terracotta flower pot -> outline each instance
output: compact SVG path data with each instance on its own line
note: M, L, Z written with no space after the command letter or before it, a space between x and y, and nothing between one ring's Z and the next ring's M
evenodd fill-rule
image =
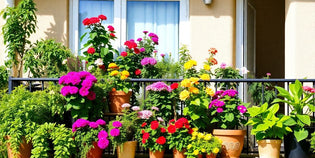
M121 150L121 146L118 146L117 148L117 152L118 158L134 158L135 156L136 149L137 145L137 141L128 141L124 143L123 142L123 147Z
M280 148L282 140L278 139L266 139L262 140L259 140L258 143L259 157L262 158L279 158L280 154Z
M178 149L173 149L173 158L186 158L186 155L183 154L187 151L185 149L181 151L176 150Z
M222 140L222 146L221 157L224 158L239 158L240 155L243 148L244 141L244 137L246 133L246 130L230 130L218 129L214 129L213 131L213 135L216 136Z
M32 143L30 141L28 144L25 138L26 137L22 137L22 143L20 144L19 151L17 155L13 154L13 152L10 146L11 146L10 143L7 143L7 146L8 158L30 158L31 156ZM10 139L10 136L6 136L6 139Z
M93 142L93 144L94 148L91 148L87 154L87 158L102 158L103 150L104 149L100 149L97 144L97 142Z
M216 158L217 154L210 153L212 154L208 154L207 153L206 158ZM200 154L199 153L198 158L203 158L203 156L204 155Z
M154 152L150 150L149 153L149 157L152 158L163 158L164 156L164 151L166 150L158 151L158 150Z
M130 90L127 94L123 91L112 91L109 93L110 103L110 111L113 113L121 113L123 108L121 106L125 103L130 103L130 98L132 94L132 93Z

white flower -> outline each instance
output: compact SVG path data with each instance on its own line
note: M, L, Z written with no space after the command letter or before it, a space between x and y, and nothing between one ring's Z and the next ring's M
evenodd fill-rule
M63 66L64 65L67 63L67 59L64 59L62 62Z
M123 105L122 103L122 108L129 108L131 105L128 103L124 103Z
M159 122L164 122L163 118L159 117L157 117L157 120L161 121Z
M150 108L153 110L159 111L159 108L154 106Z
M240 75L244 75L248 73L249 72L246 67L243 67L239 69L240 71Z
M88 68L89 71L93 69L94 66L90 65Z
M99 59L95 60L94 64L96 64L98 66L104 65L103 60L101 58L97 58Z
M140 107L138 106L133 106L131 109L134 111L139 111L140 109Z

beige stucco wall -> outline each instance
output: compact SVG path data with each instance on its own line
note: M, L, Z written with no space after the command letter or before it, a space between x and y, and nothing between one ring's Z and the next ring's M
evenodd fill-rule
M202 64L208 56L207 50L212 47L217 48L218 52L216 56L220 65L223 61L229 65L235 65L235 21L236 7L235 0L214 0L211 5L205 5L202 0L190 0L190 20L191 42L190 46L193 59L196 59L200 66L202 66Z
M1 32L0 35L0 65L4 65L4 60L6 55L5 54L5 46L3 42L4 42L3 40L2 29L0 32ZM8 5L6 1L4 0L0 0L0 10L2 10ZM1 16L0 18L0 30L5 22Z

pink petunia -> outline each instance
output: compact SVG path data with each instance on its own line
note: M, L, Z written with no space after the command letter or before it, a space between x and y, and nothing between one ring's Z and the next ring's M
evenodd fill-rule
M243 114L244 113L248 110L247 109L244 105L239 105L237 108L240 112L241 113Z
M99 139L97 144L100 149L103 149L107 148L109 144L109 140L107 139Z
M113 127L114 127L118 128L122 126L122 123L119 121L115 121L112 123Z

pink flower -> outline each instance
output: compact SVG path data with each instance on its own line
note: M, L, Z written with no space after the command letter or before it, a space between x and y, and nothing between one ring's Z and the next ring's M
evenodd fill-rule
M87 88L83 87L81 89L80 87L79 94L82 96L87 96L89 94L89 90Z
M96 95L95 92L91 91L90 91L86 97L87 97L87 99L91 100L91 101L96 99Z
M108 137L108 133L106 131L102 130L98 133L98 139L106 139Z
M73 75L70 77L68 77L72 79L71 80L72 85L79 85L81 81L81 78L76 74L77 75Z
M142 119L148 119L152 116L152 112L149 110L143 110L138 112L138 117L140 117Z
M164 57L166 55L162 53L162 54L159 55L162 57Z
M271 76L271 73L266 73L267 76Z
M128 108L132 106L128 103L124 103L124 105L123 103L121 107L124 108Z
M102 14L97 17L102 20L107 20L107 17L104 15Z
M138 106L133 106L131 109L134 111L139 111L140 109L140 107Z
M138 42L142 41L142 38L138 38L137 40Z
M82 78L86 78L87 76L91 76L91 73L86 71L80 71L82 72L78 72L78 76L82 79Z
M156 82L146 87L146 90L148 91L152 90L150 91L166 91L170 92L172 91L171 87L166 84L163 82Z
M81 85L83 85L81 86L86 88L89 89L93 86L93 82L91 80L87 79L83 80L83 81Z
M79 89L77 87L73 86L69 86L69 90L68 88L70 94L76 94L77 93Z
M110 133L111 136L116 137L120 135L120 130L116 128L115 128L111 130Z
M247 109L244 105L239 105L237 108L240 112L241 113L243 114L244 113L248 110Z
M223 96L227 95L231 97L235 97L238 93L239 92L233 89L228 89L230 90L225 90L222 95Z
M142 47L141 49L140 47L140 52L144 52L145 50L146 49Z
M65 82L67 76L65 75L66 76L61 76L58 82L60 86L61 85Z
M311 90L314 88L307 86L302 86L302 88L304 91L311 92Z
M221 69L225 69L226 67L226 63L222 63L220 66Z
M141 64L142 66L149 65L155 65L157 63L156 59L155 59L151 57L146 57L141 60Z
M88 120L82 119L78 119L78 120L74 122L72 126L72 130L73 132L76 131L77 128L81 128L86 126L89 125L90 122Z
M154 37L152 37L152 41L157 45L158 45L158 38Z
M106 122L104 120L100 119L99 119L95 122L99 125L106 125Z
M224 102L217 99L214 100L210 102L212 103L209 104L209 108L211 108L213 106L218 107L222 107L226 104Z
M97 144L100 149L104 149L108 147L109 143L109 140L107 139L99 139L98 142L98 144Z
M87 53L90 54L94 54L95 52L95 48L91 47L89 49L88 47Z
M123 51L122 53L121 51L121 56L126 57L128 55L127 52Z
M94 128L98 128L98 124L95 122L90 122L89 125L90 127L96 129Z
M89 80L93 82L94 83L98 82L97 81L96 77L92 75L89 76L88 77L87 75L86 80Z
M159 108L154 106L150 108L153 110L158 111L159 111Z
M159 122L164 122L163 118L161 117L157 117L157 120L161 121Z
M112 123L113 127L114 127L118 128L122 126L122 123L119 121L115 121Z
M144 34L147 34L149 32L147 31L143 31Z
M152 52L156 54L156 53L159 51L155 50Z
M69 90L70 88L70 86L65 86L61 88L61 91L60 91L63 96L68 96L66 95L70 94Z
M110 25L107 27L110 32L113 32L114 31L114 27Z
M217 108L217 112L219 113L223 112L223 109L221 108Z

